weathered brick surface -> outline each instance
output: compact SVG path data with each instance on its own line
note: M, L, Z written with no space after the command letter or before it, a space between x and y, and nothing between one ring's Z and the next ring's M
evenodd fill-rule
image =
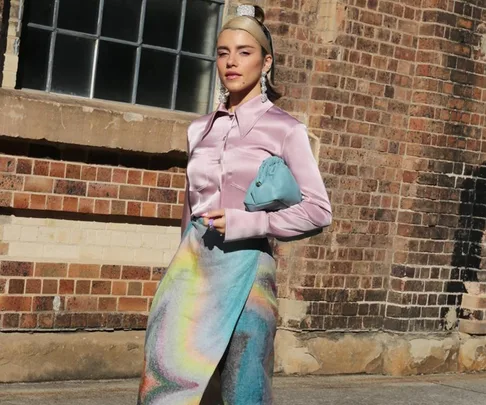
M140 329L145 327L150 303L164 269L159 267L145 267L114 265L94 265L59 263L44 263L0 261L0 324L2 329L34 330L39 328L78 329L90 328L97 329Z
M162 172L75 163L63 163L52 160L25 158L0 154L0 206L22 209L30 209L82 213L171 219L180 219L184 196L185 176L176 168L166 172ZM142 178L146 179L142 185Z
M485 234L486 145L485 120L486 5L480 0L309 0L260 0L267 13L267 25L274 34L278 82L285 95L278 104L305 122L319 144L318 164L331 197L334 214L333 226L326 232L292 244L276 243L278 297L306 302L301 316L281 316L281 326L310 330L351 330L438 331L456 327L455 313L467 320L484 321L484 313L473 308L459 310L465 282L480 282L486 259ZM165 268L143 266L25 263L3 263L0 267L0 295L2 310L1 328L143 328L151 298ZM27 210L120 216L179 219L184 195L184 174L182 169L160 171L96 164L28 157L26 153L0 156L0 207ZM237 2L230 0L230 12Z

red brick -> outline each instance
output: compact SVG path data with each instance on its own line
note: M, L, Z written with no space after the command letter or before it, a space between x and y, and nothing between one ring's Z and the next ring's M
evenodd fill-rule
M59 194L71 195L80 196L85 196L87 187L85 182L80 181L68 180L56 180L54 187L54 193Z
M156 212L157 204L153 203L144 203L146 202L142 203L142 209L141 216L146 217L151 217L151 218L156 216Z
M94 211L96 214L101 214L106 215L110 214L110 208L111 202L108 200L95 200L95 204Z
M80 197L79 202L78 212L83 213L94 213L94 205L95 201L94 199L86 198L81 198Z
M13 193L11 192L6 192L0 191L0 207L11 207L12 205Z
M32 301L31 297L24 297L4 296L0 296L0 312L6 311L27 312L31 310Z
M125 297L121 297L119 300L118 307L118 311L131 312L147 311L147 306L148 302L146 298L137 298Z
M153 297L154 296L157 289L158 283L156 282L145 282L143 285L143 291L142 295L145 296Z
M96 295L100 294L101 295L110 295L111 293L111 282L109 281L92 281L92 283L91 294Z
M8 329L15 329L19 327L19 325L20 315L16 313L7 313L3 315L3 320L2 324L3 328Z
M183 207L179 205L172 205L171 208L171 218L178 219L182 219L183 209Z
M46 204L46 208L47 210L56 211L62 211L63 207L63 197L59 196L52 195L48 195L47 197Z
M86 296L80 297L68 297L66 300L66 310L72 312L95 311L97 310L97 297Z
M137 202L132 202L130 200L127 204L127 215L134 216L140 216L141 212L141 203Z
M13 204L14 208L22 209L26 209L29 208L30 202L30 194L26 193L15 193L13 199Z
M159 173L158 176L157 183L157 187L170 187L171 179L171 178L170 174L166 173Z
M19 158L17 162L16 172L20 174L30 174L32 173L33 165L33 161L29 159L23 159Z
M145 171L143 173L143 177L142 184L146 186L156 186L157 184L157 172Z
M112 174L112 170L111 168L103 167L98 167L97 170L97 175L96 180L102 182L111 182Z
M46 195L31 194L30 205L30 209L44 210L46 208L46 204L47 200Z
M5 279L0 279L0 294L4 294L6 292L7 280Z
M140 282L130 282L128 286L127 296L128 295L135 295L137 296L142 295L142 283Z
M38 314L38 326L39 328L48 329L52 328L54 324L54 314L50 313L40 313L42 314Z
M98 198L118 198L118 186L114 185L107 184L101 183L90 183L88 189L88 196Z
M0 172L15 172L16 160L14 157L6 156L0 156Z
M124 169L114 168L113 171L112 182L115 183L119 183L123 184L127 182L128 172L128 170Z
M128 176L127 180L128 184L132 184L139 185L142 183L142 172L139 170L129 170L128 172Z
M1 174L0 172L0 189L7 190L15 190L19 191L22 190L23 184L23 176L16 175L12 174Z
M120 296L121 295L126 295L127 291L128 283L124 281L115 281L113 282L112 291L112 295Z
M43 280L42 293L43 294L57 294L58 292L58 280L52 280L46 279L48 280Z
M63 211L73 212L77 212L78 211L79 199L75 197L64 197L63 200Z
M99 278L106 279L120 279L121 273L121 266L115 265L102 265L101 270L101 277Z
M57 162L52 162L51 161L50 166L49 176L53 177L64 178L66 173L66 165L65 163Z
M75 280L64 279L59 281L59 294L64 295L74 294L74 290Z
M98 309L100 311L108 311L112 312L116 311L117 302L116 298L109 297L111 298L105 297L101 297L99 298Z
M28 294L37 294L41 293L41 290L42 280L38 279L27 279L26 282L26 286L25 293Z
M37 325L37 314L25 314L25 313L20 315L20 320L19 327L23 329L35 329Z
M11 294L22 294L24 293L25 281L24 279L10 279L8 283L8 293Z
M76 283L76 287L75 292L77 295L90 294L91 282L92 281L86 280L77 280Z
M172 177L171 187L174 188L184 189L185 187L185 175L181 175L173 174Z
M126 211L127 207L126 201L118 201L112 200L111 203L111 214L114 215L126 215Z
M98 169L94 166L83 165L81 168L81 179L84 180L92 181L96 180L97 170Z
M67 164L66 171L66 178L77 179L81 179L81 166L79 165L71 164Z
M34 164L34 168L33 172L35 175L48 176L49 172L49 163L46 161L35 160Z
M29 277L33 275L33 262L7 261L2 261L0 267L0 275L12 277Z
M120 185L119 198L122 199L130 200L147 201L148 199L149 189L145 187L133 186L126 186L122 185L121 187Z
M150 280L151 271L149 267L139 266L123 266L122 271L122 276L121 278L125 280Z
M63 263L36 263L35 268L34 275L37 277L50 277L61 278L67 276L67 264Z
M70 278L84 278L95 279L99 278L100 274L100 265L80 264L70 264L68 273Z
M171 212L171 205L167 204L157 204L157 218L170 218Z

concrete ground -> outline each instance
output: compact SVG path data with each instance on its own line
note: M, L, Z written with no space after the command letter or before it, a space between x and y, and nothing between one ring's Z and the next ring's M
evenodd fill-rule
M274 379L275 395L274 405L436 405L477 405L486 404L486 374L474 374L472 375L443 375L408 377L401 378L380 376L278 377ZM0 405L135 405L138 380L112 380L110 381L91 381L21 384L0 384Z

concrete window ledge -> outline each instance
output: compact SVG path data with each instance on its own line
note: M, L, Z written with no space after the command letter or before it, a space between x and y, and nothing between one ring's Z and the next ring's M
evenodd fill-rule
M173 111L150 107L99 100L92 100L70 96L56 95L38 91L0 89L0 136L37 140L46 140L50 142L90 146L149 153L166 153L172 151L186 151L186 134L189 123L196 118L198 114Z

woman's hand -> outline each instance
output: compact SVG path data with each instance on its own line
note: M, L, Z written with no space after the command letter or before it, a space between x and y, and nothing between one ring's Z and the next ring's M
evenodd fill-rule
M226 227L225 210L223 209L219 209L202 214L204 226L209 226L211 219L212 226L215 230L221 234L225 234Z

